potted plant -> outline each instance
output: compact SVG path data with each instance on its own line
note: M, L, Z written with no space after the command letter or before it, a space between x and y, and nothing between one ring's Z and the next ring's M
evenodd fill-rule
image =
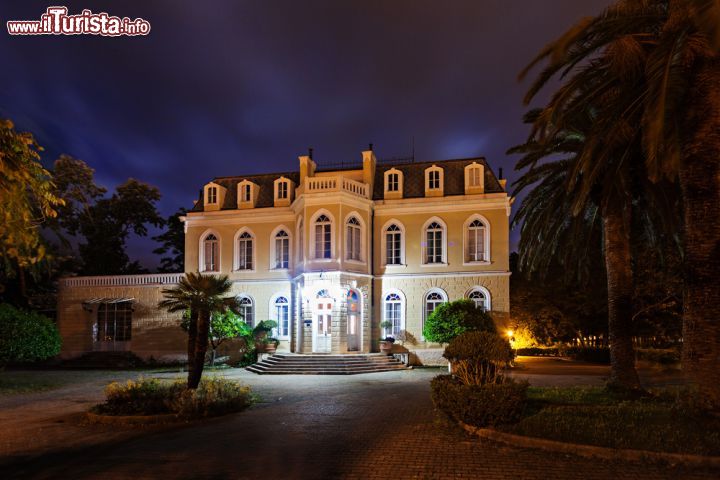
M277 327L277 322L273 320L263 320L258 323L253 330L253 335L255 342L256 351L260 353L274 353L277 343L272 342L266 343L266 339L269 339L270 332ZM272 348L272 352L268 351L267 348Z
M265 353L274 354L280 342L277 338L271 337L266 337L263 339L264 349Z
M391 355L393 343L395 342L395 338L391 336L387 335L380 338L379 344L381 353L383 353L387 355ZM386 320L381 322L380 326L384 331L388 331L393 326L392 322Z

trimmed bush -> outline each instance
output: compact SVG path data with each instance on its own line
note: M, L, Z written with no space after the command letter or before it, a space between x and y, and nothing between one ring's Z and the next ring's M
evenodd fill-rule
M188 418L206 417L241 411L252 404L253 398L250 388L237 382L221 378L202 379L197 389L187 390L185 380L166 381L142 377L135 381L131 380L124 383L113 382L105 388L106 402L93 408L96 413L108 415L145 415L174 414Z
M441 343L448 343L454 338L468 331L479 331L496 332L496 327L490 314L482 308L477 307L473 301L466 299L461 299L438 306L426 320L423 330L423 335L427 341Z
M567 349L564 354L575 360L590 362L595 363L610 364L610 351L608 347L571 347Z
M518 348L516 351L516 355L521 356L559 356L560 354L558 348L554 347L527 347L525 348Z
M56 324L46 317L36 312L21 310L4 303L0 308L0 366L13 362L29 362L46 359L59 354L61 345L61 338Z
M444 351L443 356L451 362L453 374L457 376L465 385L479 385L501 383L503 379L501 373L503 369L513 358L513 351L509 342L495 333L483 331L470 331L462 334L452 340Z
M488 427L516 422L520 419L527 404L527 393L528 383L507 381L499 384L473 385L465 385L460 380L449 375L441 375L434 378L431 382L431 397L435 407L452 419L477 427Z

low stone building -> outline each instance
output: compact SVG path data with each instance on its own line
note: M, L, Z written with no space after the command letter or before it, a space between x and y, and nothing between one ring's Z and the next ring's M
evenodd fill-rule
M505 322L509 311L509 217L511 200L505 190L505 182L494 175L484 158L421 162L378 163L372 149L362 152L362 163L338 169L319 169L310 155L299 157L299 172L213 178L203 187L200 197L185 218L185 270L228 275L249 325L268 318L279 322L274 334L280 341L279 350L300 353L352 353L377 351L380 336L390 335L403 339L395 348L409 352L416 363L435 362L440 355L439 346L424 342L422 331L425 318L441 303L467 297L491 312L498 322ZM183 358L185 345L178 317L156 309L163 288L176 283L182 274L66 278L61 281L57 320L64 339L63 356L70 357L94 350L129 350L141 356L164 360ZM392 325L381 329L382 320Z

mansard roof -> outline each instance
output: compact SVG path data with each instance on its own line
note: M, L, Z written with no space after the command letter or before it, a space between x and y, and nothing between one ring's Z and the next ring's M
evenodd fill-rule
M464 167L474 162L484 165L485 185L485 193L500 193L505 192L484 157L418 162L387 162L379 161L376 167L372 200L384 200L384 173L393 168L399 170L403 173L403 198L420 198L425 196L425 186L424 173L426 168L436 165L444 169L444 196L465 195ZM274 207L274 181L281 177L288 178L298 186L300 179L300 172L280 172L242 176L216 177L211 181L226 188L227 192L221 210L237 209L237 184L244 180L248 180L260 186L259 195L255 208ZM320 164L316 172L358 170L358 165L346 168L324 168ZM198 212L204 210L204 199L201 189L198 200L190 211Z

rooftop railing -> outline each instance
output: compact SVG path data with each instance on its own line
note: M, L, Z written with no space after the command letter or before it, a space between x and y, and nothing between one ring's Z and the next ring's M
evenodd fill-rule
M343 191L365 198L369 198L369 189L367 184L341 176L333 177L309 177L305 179L304 193L308 194L313 193L322 193Z
M129 275L101 276L90 276L68 277L60 279L61 286L68 287L95 287L118 286L145 286L175 284L179 282L184 275L183 273L169 273L165 274L151 274Z

